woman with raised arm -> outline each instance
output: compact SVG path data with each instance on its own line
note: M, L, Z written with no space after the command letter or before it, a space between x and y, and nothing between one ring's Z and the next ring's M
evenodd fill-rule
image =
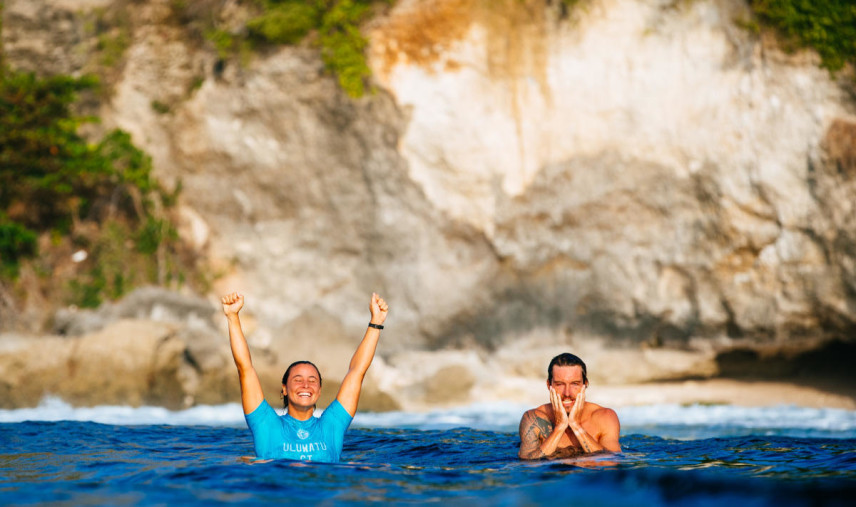
M252 363L249 349L241 327L239 313L244 304L244 295L232 293L221 298L228 325L231 349L239 375L243 411L252 434L257 459L286 459L310 461L339 462L344 434L356 412L363 380L374 356L381 329L388 313L388 304L373 292L370 303L371 318L364 336L351 360L348 371L342 382L335 401L331 403L319 418L313 416L322 385L321 375L316 366L308 361L295 361L286 370L282 380L282 393L287 405L287 413L280 417L265 400L260 381Z

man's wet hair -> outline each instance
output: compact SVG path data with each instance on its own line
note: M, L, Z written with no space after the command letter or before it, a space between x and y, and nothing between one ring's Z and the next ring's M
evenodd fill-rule
M289 375L292 368L298 365L305 364L309 365L315 368L318 375L318 383L320 388L322 385L322 379L319 368L313 363L309 361L301 360L294 362L288 366L282 378L282 384L287 385ZM287 407L288 403L288 398L283 393L283 398L284 406Z
M548 383L552 384L553 376L553 366L580 366L582 371L582 377L584 385L588 385L587 372L586 366L582 359L573 354L567 353L563 353L554 357L549 364L547 371L548 375Z

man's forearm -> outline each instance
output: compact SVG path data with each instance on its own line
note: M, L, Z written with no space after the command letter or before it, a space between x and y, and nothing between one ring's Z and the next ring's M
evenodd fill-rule
M578 424L569 426L573 432L580 444L584 452L589 453L596 452L604 449L602 447L595 438L588 434L582 426Z
M539 447L544 456L549 456L555 453L561 440L562 436L564 433L564 429L560 427L555 427L549 436L549 437L544 440Z

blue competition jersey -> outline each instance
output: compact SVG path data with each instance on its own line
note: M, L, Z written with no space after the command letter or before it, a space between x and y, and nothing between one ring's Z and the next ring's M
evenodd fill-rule
M320 418L312 417L306 421L300 421L288 415L279 416L265 400L252 413L244 415L252 434L256 454L259 459L284 459L327 462L339 462L343 444L344 434L353 419L336 399L323 413Z

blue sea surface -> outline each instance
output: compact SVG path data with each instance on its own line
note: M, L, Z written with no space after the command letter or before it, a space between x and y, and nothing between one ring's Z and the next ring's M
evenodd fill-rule
M240 457L253 455L252 440L236 404L174 413L155 408L100 407L93 409L71 409L55 402L30 411L0 411L0 505L130 505L304 503L324 504L413 503L436 502L456 504L519 505L575 504L582 505L853 505L856 498L856 415L855 411L802 409L792 407L764 408L655 406L621 410L623 454L598 455L566 460L525 462L517 459L516 408L476 407L424 414L358 414L346 437L342 463L330 464L281 461L249 464ZM650 422L658 412L669 425Z

